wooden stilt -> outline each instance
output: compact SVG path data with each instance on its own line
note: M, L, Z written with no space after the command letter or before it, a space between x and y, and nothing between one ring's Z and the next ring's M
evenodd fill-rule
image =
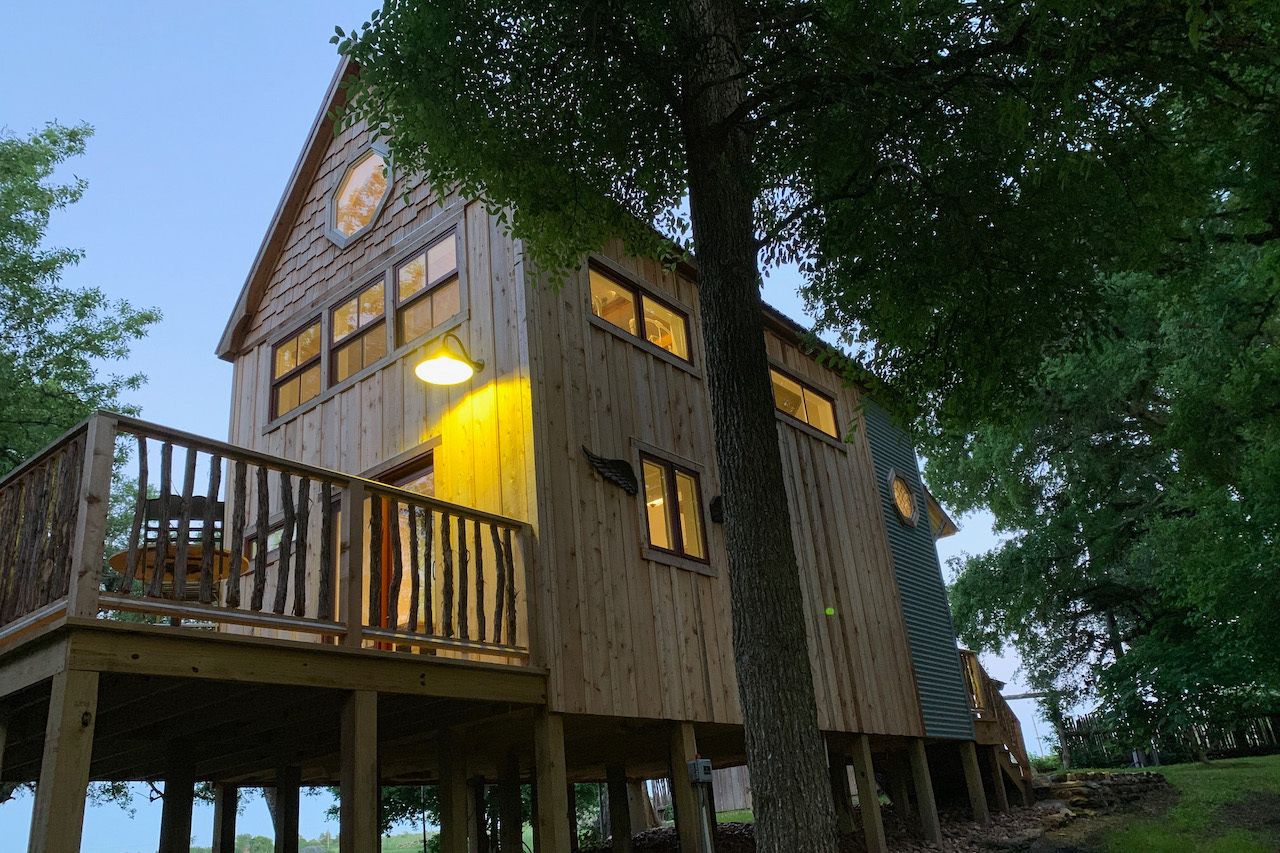
M468 824L470 828L471 843L470 850L474 853L490 853L490 841L488 829L486 801L486 785L483 777L475 777L469 784Z
M850 786L848 768L848 756L838 751L828 748L829 777L838 830L842 834L852 834L856 829L853 810L852 794Z
M924 741L918 738L912 740L908 753L921 833L924 839L934 844L942 844L942 835Z
M998 812L1007 812L1010 806L1008 798L1003 769L1001 765L1002 758L999 746L992 746L988 748L988 760L993 797L992 808Z
M299 819L301 776L300 769L296 767L285 767L279 769L276 774L277 826L275 853L299 853Z
M697 796L688 771L688 764L698 757L695 737L692 723L677 722L672 725L670 755L672 803L674 808L676 828L681 850L693 853L700 851L701 819Z
M854 736L851 759L858 796L858 802L865 843L868 853L887 853L888 848L881 814L872 761L869 738L864 734Z
M466 767L450 736L441 737L439 748L440 779L439 790L440 816L440 853L468 853L468 792L465 774Z
M653 828L656 824L653 807L644 780L634 780L627 783L627 795L631 824L633 832Z
M235 842L238 801L238 788L232 785L218 784L214 786L214 804L212 853L235 853Z
M63 853L80 849L84 815L85 793L88 783L98 695L98 672L64 670L53 677L42 762L33 813L29 846L30 853Z
M580 848L579 839L579 828L577 823L576 804L576 792L574 783L570 782L566 784L566 818L569 829L569 838L570 842L569 853L578 853Z
M990 816L974 741L963 741L958 745L974 821L982 825L990 825Z
M353 691L346 699L343 710L341 744L340 843L341 853L375 853L380 848L378 755L377 750L377 693L372 691Z
M520 783L520 767L518 754L512 753L506 757L498 787L499 815L499 845L500 853L522 853L522 809Z
M566 787L567 783L564 747L564 721L562 716L540 711L535 717L534 734L536 790L536 808L535 821L538 850L562 853L570 849L569 828L567 817Z
M165 775L159 845L159 853L189 853L191 847L192 819L194 800L194 779L188 767L171 766Z
M634 846L632 838L631 811L629 800L629 788L624 767L615 766L607 768L609 816L612 833L612 853L633 853Z

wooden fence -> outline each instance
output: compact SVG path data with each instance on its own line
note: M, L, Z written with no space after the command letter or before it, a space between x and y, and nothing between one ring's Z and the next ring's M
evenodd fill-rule
M12 633L43 608L64 609L73 615L131 621L144 620L227 632L511 662L528 661L527 565L529 528L526 524L359 478L263 454L120 415L98 414L0 482L0 632ZM107 535L108 505L112 496L130 500L113 539Z
M1087 714L1064 719L1060 733L1074 766L1121 767L1135 764L1135 757L1142 759L1142 763L1170 763L1194 760L1202 756L1214 758L1266 754L1280 752L1280 712L1228 719L1190 726L1180 732L1163 735L1148 741L1142 741L1120 730L1114 721L1101 714Z

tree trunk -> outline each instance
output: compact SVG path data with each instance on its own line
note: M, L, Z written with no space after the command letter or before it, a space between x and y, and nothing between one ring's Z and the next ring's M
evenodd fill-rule
M733 640L755 809L757 849L763 853L836 850L835 821L808 654L798 566L792 538L763 333L753 215L752 140L735 112L745 100L735 10L731 0L693 0L686 9L691 54L681 115L688 165L692 224L699 269L699 289L709 388L723 498L733 621Z

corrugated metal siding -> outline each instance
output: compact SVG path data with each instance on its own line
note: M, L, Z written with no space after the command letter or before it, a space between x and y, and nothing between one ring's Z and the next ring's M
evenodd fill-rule
M885 411L867 399L865 406L866 423L895 571L900 592L926 733L933 738L973 739L974 730L938 555L929 523L917 458L905 434L895 425ZM920 521L914 526L901 523L890 493L887 476L891 469L905 477L915 493Z

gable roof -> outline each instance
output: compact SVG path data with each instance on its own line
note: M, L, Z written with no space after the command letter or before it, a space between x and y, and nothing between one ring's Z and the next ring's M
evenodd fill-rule
M240 349L252 317L257 310L292 224L306 200L306 193L323 159L334 130L333 113L346 102L343 80L357 72L358 66L344 57L335 72L302 150L275 211L217 347L215 355L230 362Z

